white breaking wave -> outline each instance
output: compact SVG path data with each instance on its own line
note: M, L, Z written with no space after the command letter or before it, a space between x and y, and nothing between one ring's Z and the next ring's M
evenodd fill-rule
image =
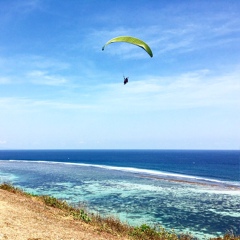
M128 172L138 174L144 177L154 178L157 179L170 180L174 181L175 180L186 182L199 183L204 183L207 185L216 185L230 187L235 187L240 189L240 182L226 181L201 177L199 176L195 176L182 174L167 172L156 170L145 169L130 167L124 167L114 166L102 165L94 164L80 163L62 162L52 161L36 160L38 161L28 160L9 160L7 161L14 162L39 163L41 163L53 165L69 165L87 167L92 167L99 168L107 170L112 170L117 171Z

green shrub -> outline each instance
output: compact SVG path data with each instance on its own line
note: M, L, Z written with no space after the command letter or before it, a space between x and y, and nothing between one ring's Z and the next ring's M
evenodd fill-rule
M70 215L72 215L75 220L82 220L85 222L90 222L91 220L91 219L86 212L82 209L74 208L67 204L67 202L65 201L58 200L57 198L49 196L42 196L42 198L47 206L49 206L63 210L67 211Z
M64 201L58 200L57 198L49 196L42 196L42 198L47 206L52 206L50 207L58 208L64 210L62 209L68 210L69 208L68 204Z
M17 188L8 183L3 183L0 185L0 189L2 189L10 192L17 193L15 192L19 192L21 191Z
M90 222L91 220L91 219L86 212L82 209L76 209L72 211L71 210L71 214L75 220L83 220L85 222Z

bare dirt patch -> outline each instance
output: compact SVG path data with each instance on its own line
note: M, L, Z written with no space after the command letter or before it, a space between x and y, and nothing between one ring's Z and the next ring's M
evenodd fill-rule
M23 195L19 193L16 194L0 189L0 240L6 240L4 239L15 240L69 240L101 240L108 240L127 239L122 237L112 235L112 234L100 231L97 227L92 226L82 221L75 221L72 217L67 215L61 210L47 206L36 198Z

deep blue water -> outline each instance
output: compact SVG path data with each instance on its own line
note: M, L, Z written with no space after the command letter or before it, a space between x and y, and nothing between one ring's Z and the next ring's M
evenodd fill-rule
M124 167L131 167L152 170L164 171L172 173L177 173L216 179L228 181L240 181L240 151L217 151L185 150L6 150L2 150L0 153L0 160L26 160L35 161L39 160L48 161L62 162L81 163L102 165Z
M74 205L84 202L90 210L105 215L113 215L133 225L145 223L152 225L159 224L169 229L174 228L178 232L187 231L200 238L224 234L227 230L231 230L240 235L240 151L212 151L160 150L6 150L0 150L0 182L9 182L30 192L38 194L49 194L65 200Z

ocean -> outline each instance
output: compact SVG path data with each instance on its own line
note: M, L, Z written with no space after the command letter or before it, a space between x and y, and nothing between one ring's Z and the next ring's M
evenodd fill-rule
M160 225L169 230L173 229L178 233L190 233L200 239L222 235L229 231L240 235L240 151L189 150L0 150L0 183L7 182L34 194L51 195L76 206L84 204L91 212L100 214L104 216L113 216L118 218L122 221L134 226L145 224L156 226Z

